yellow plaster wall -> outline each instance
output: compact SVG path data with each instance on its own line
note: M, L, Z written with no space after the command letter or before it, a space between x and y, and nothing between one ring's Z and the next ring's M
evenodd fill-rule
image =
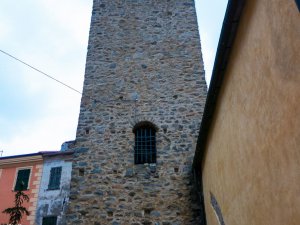
M300 219L300 16L294 0L252 0L247 2L241 20L238 32L224 80L210 132L202 171L203 175L205 206L208 225L214 225L219 224L210 202L210 192L214 194L220 206L226 225L300 225Z

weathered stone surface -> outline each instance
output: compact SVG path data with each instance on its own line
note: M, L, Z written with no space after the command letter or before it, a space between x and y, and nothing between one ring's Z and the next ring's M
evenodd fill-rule
M72 176L70 204L67 224L117 224L124 225L133 224L137 225L146 224L179 224L184 225L197 224L197 216L193 207L192 186L190 180L191 166L206 95L206 88L196 16L193 0L130 0L126 1L94 0L85 76L76 141ZM133 127L140 121L149 121L157 127L156 139L157 145L157 164L134 165L134 138Z

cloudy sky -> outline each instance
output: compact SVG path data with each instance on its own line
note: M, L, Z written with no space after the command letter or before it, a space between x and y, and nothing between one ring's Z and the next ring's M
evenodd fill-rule
M83 83L85 61L92 4L92 0L23 0L18 2L10 0L0 0L0 50L15 56L33 66L80 91ZM62 143L75 138L81 95L67 88L14 60L0 52L0 151L4 151L2 156L31 153L48 150L59 150ZM227 2L226 0L195 0L207 79L209 82L221 27Z

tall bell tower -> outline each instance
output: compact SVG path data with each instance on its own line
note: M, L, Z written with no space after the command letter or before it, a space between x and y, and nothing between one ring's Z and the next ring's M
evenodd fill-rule
M68 217L68 224L101 225L105 224L120 225L169 225L182 225L197 224L198 216L191 192L191 167L207 91L205 79L194 1L190 0L94 0L90 31L85 75L75 147L75 153L72 173L70 203Z

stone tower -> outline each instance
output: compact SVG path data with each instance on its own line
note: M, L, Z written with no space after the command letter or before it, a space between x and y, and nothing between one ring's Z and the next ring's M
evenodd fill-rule
M100 225L107 224L120 225L165 224L184 225L197 224L197 209L193 203L191 176L191 166L206 96L206 87L195 8L193 0L94 0L83 90L75 148L75 156L73 166L68 224Z

